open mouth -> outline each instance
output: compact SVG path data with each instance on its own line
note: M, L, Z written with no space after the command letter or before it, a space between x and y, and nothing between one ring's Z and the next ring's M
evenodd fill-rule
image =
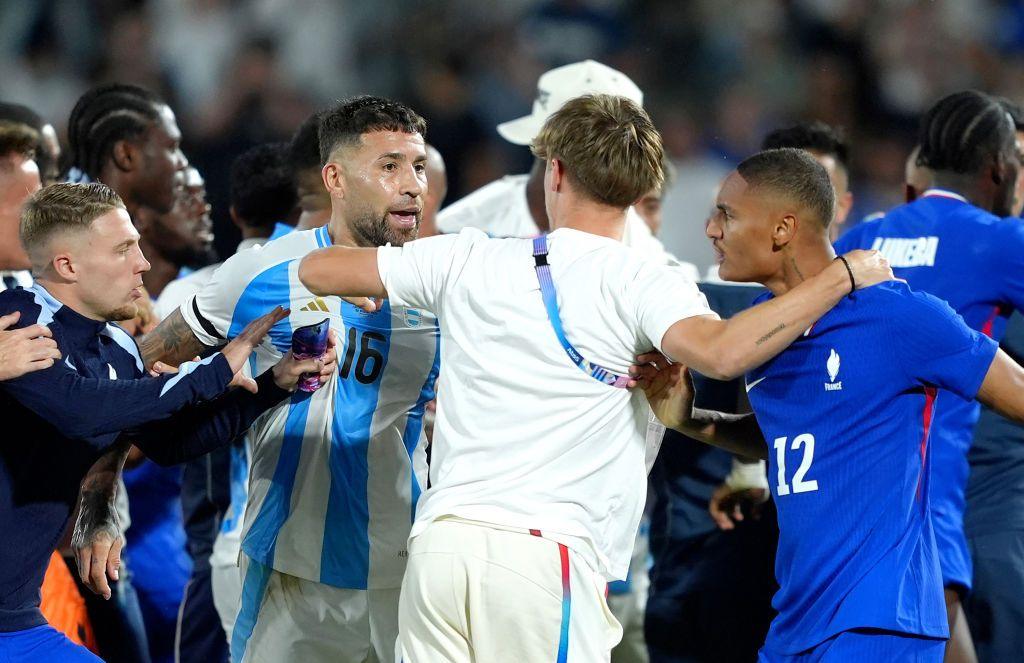
M393 225L401 229L412 229L416 227L420 210L417 208L410 208L401 210L389 210L388 215L390 220Z

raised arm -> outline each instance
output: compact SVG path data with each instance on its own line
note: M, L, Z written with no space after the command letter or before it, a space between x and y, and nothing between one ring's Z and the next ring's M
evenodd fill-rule
M669 328L662 340L662 349L675 361L689 366L713 379L724 380L734 379L780 353L845 296L851 293L851 277L843 263L838 259L817 275L804 281L788 292L744 311L727 320L718 320L708 316L699 316L679 321ZM845 255L852 271L856 289L866 287L894 278L888 263L877 251L863 251L858 250Z

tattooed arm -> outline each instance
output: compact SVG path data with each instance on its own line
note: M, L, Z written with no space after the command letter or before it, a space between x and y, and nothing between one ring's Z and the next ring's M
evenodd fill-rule
M762 364L781 352L846 295L851 292L851 279L844 265L837 260L819 273L779 296L746 310L727 320L719 320L705 315L678 321L668 329L662 340L662 349L673 361L684 364L713 379L724 380L733 379ZM852 269L857 289L894 278L888 264L877 251L856 251L846 255Z
M205 352L209 347L201 342L185 319L180 310L175 310L154 330L140 339L139 344L144 363L150 369L157 360L171 366L176 366Z
M73 530L72 545L78 564L78 570L83 583L93 591L108 600L111 592L107 579L117 580L120 563L120 554L124 541L115 505L120 473L132 444L126 442L118 442L99 459L88 472L80 487L79 512ZM179 310L175 310L154 330L141 339L139 344L144 364L150 369L158 361L175 367L209 349L196 336Z

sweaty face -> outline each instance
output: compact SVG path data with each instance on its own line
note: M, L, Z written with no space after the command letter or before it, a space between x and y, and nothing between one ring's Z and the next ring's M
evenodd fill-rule
M425 164L426 156L423 138L418 134L390 131L375 131L361 135L361 145L337 150L344 179L343 212L350 234L357 245L369 247L390 244L399 246L416 238L422 215L424 194L427 189Z
M706 235L712 242L719 265L719 275L723 280L742 282L765 282L777 271L779 260L772 237L771 211L773 206L750 190L746 181L734 170L725 180L720 188L715 207L707 223Z
M0 158L0 270L21 270L30 268L30 261L20 242L19 235L20 215L25 201L41 187L40 174L35 161L21 156L13 156L9 158Z
M89 229L73 237L68 252L72 257L78 279L77 286L81 300L94 318L109 321L116 321L134 318L138 312L138 301L143 295L143 285L142 276L150 267L139 246L139 235L132 224L128 214L124 209L115 209L104 214L94 220Z
M180 149L181 134L178 128L173 111L166 105L160 105L159 110L159 119L140 137L141 143L142 163L140 164L138 194L140 198L139 203L162 213L169 212L175 203L177 181L175 176L187 166L187 161Z

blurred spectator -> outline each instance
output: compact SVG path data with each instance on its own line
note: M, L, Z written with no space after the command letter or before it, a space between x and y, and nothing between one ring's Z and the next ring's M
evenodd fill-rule
M31 127L40 135L35 150L35 159L43 185L55 182L59 174L58 168L61 152L60 146L54 126L48 122L44 121L36 112L24 105L0 102L0 121L7 121L25 124Z

